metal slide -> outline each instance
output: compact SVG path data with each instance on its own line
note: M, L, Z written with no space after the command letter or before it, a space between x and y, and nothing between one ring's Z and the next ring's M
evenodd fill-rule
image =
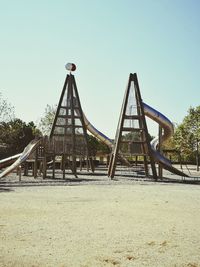
M143 102L145 116L146 115L147 116L159 124L164 129L164 133L162 137L161 142L163 142L168 139L170 138L173 133L173 125L171 121L161 113L148 105L144 103ZM162 167L175 174L182 176L188 177L189 176L174 167L173 167L170 161L158 152L156 148L157 148L158 142L158 138L154 138L151 143L151 146L153 151L153 155L156 162L160 163ZM107 145L112 149L113 145L113 144L112 140L96 129L88 120L84 114L83 115L85 124L88 130L101 141Z
M84 113L83 112L83 116L84 122L86 127L92 135L93 135L98 139L108 146L108 147L112 149L113 145L113 143L111 139L110 139L102 133L99 131L89 122Z
M89 122L84 113L83 112L83 117L86 128L91 132L94 136L105 144L112 150L113 146L113 143L111 139L110 139L102 133L99 131ZM131 165L128 160L121 155L119 153L119 157L122 162L126 165L131 167Z
M19 155L18 159L11 165L1 173L0 174L0 178L2 178L4 177L14 170L26 160L35 150L41 139L40 137L39 139L35 139L30 142L25 148L23 152L20 154Z
M173 135L174 129L172 122L165 116L161 113L148 105L145 103L143 103L144 108L144 112L146 116L147 116L159 124L164 130L164 132L161 138L161 142L163 142L170 138ZM157 151L158 139L159 138L154 138L151 142L151 146L153 151L153 155L156 162L160 163L162 167L173 173L182 176L187 177L189 176L172 166L171 162L165 157Z
M0 169L1 169L10 165L22 154L20 153L18 154L17 154L13 156L6 158L5 158L1 160L0 161Z

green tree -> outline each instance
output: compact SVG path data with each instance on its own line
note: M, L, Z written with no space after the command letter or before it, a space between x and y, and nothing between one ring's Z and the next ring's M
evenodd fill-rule
M2 122L0 125L0 143L4 143L4 149L2 149L0 153L0 157L3 158L19 153L21 153L25 147L26 146L27 146L30 141L40 134L33 122L29 122L28 124L19 119L14 119L14 120L7 122Z
M190 108L182 123L178 126L175 132L174 139L175 145L184 155L187 159L192 159L195 153L197 169L199 172L199 150L200 130L200 106L195 107L197 108L190 107Z
M13 119L14 117L14 107L9 103L8 102L8 101L4 99L1 92L0 93L0 122L7 122Z
M92 155L92 156L96 156L97 152L101 152L103 154L109 154L110 152L110 151L109 147L101 142L95 137L91 135L88 135L88 137L89 149Z
M89 150L92 156L96 156L96 154L98 150L99 142L95 137L91 135L87 135L88 139L88 142Z
M43 117L41 117L41 118L38 125L39 130L41 131L43 135L49 135L51 131L52 126L56 112L56 105L52 105L52 106L47 104Z

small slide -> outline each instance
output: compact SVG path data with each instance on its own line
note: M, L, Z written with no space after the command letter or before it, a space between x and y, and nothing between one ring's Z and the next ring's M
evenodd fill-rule
M5 158L1 160L0 161L0 169L1 169L10 165L22 154L20 153L18 154L17 154L13 156L6 158Z
M18 154L18 157L16 161L10 166L1 173L0 174L0 178L2 178L4 177L14 170L26 160L35 150L41 139L40 137L39 139L35 139L30 142L25 148L23 152L20 154ZM15 156L17 156L16 154Z
M143 102L144 107L144 111L145 115L159 124L164 129L164 133L162 137L162 142L170 138L173 133L173 125L170 120L161 113L148 105L144 103ZM174 167L173 167L170 161L158 152L156 148L158 144L158 138L156 138L152 140L151 145L155 161L159 163L162 167L171 172L177 175L187 177L189 176ZM91 133L101 141L107 145L112 149L113 145L113 144L112 140L96 129L88 120L84 114L84 120L86 127L90 132Z

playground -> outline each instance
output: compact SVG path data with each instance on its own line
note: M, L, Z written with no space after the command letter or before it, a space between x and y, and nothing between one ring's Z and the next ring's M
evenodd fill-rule
M33 139L21 153L0 161L1 172L0 177L0 207L1 211L0 224L0 260L0 266L36 266L90 267L95 266L151 266L182 267L186 266L195 267L200 266L199 225L199 218L198 213L200 202L199 175L194 166L174 165L162 152L162 143L173 134L173 123L161 113L143 102L136 73L129 75L128 84L126 88L115 139L111 140L90 123L82 109L75 78L71 72L75 70L76 66L70 63L65 66L68 71L61 94L50 135ZM87 130L110 148L110 152L107 163L103 165L95 164L95 159L89 150ZM159 124L159 136L150 141L146 120L147 116Z
M28 163L32 160L32 175L35 177L42 175L43 179L49 178L48 171L51 170L51 177L56 179L56 169L62 170L62 178L66 179L66 170L70 170L76 179L86 165L86 172L95 172L94 156L89 145L89 141L88 132L105 145L109 150L106 170L108 178L114 179L117 171L124 168L126 174L130 177L138 176L138 173L143 173L143 177L150 177L155 181L163 178L163 169L183 178L190 177L191 175L178 169L173 166L171 161L163 154L162 148L162 144L169 139L173 135L174 129L173 123L165 116L160 112L143 102L140 90L139 82L136 73L130 73L122 104L118 125L116 131L115 139L113 141L103 133L97 129L91 124L82 110L81 103L75 78L72 72L76 70L76 65L72 63L68 63L65 67L69 73L66 76L60 98L51 128L50 136L41 136L34 139L25 147L22 153L0 160L0 169L7 167L0 174L0 179L17 170L20 180L22 173L22 168L24 176L29 175L30 164ZM151 141L147 126L146 117L156 122L159 126L158 135ZM138 157L143 164L138 169ZM59 169L57 166L59 162Z

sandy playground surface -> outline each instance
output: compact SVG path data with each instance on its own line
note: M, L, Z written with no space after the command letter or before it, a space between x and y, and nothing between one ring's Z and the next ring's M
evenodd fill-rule
M108 183L104 180L100 183L72 183L53 186L48 185L32 186L0 187L0 267L21 266L44 267L48 266L69 267L87 267L112 266L121 267L142 266L195 267L200 266L200 185L188 184L136 181L113 181Z

